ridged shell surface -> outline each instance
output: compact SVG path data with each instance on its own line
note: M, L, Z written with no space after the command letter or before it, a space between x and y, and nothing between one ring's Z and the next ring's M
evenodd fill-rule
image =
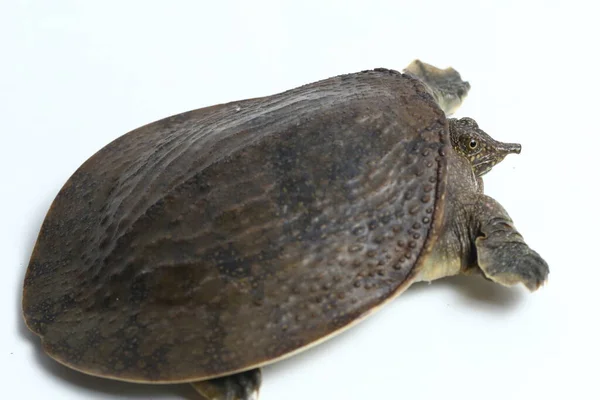
M445 179L447 139L445 116L418 82L394 71L378 70L334 77L272 96L229 103L187 112L146 125L113 141L85 162L60 190L43 223L25 278L23 308L27 325L42 338L45 351L60 362L87 373L124 380L155 382L183 382L228 374L279 359L335 333L389 299L411 282L439 229Z

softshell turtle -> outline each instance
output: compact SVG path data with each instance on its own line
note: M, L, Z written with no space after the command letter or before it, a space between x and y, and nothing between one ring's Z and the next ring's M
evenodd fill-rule
M361 320L416 282L458 274L479 273L502 286L522 283L533 292L547 279L548 265L527 245L502 206L484 194L481 177L509 153L520 153L520 145L497 142L483 132L471 118L448 119L470 89L453 68L441 70L415 60L403 73L382 68L334 77L271 96L227 103L179 114L136 129L104 147L81 166L59 192L44 221L24 280L23 308L26 325L41 338L45 352L59 362L87 374L139 383L190 383L208 399L256 399L259 393L260 367L292 355L333 336Z

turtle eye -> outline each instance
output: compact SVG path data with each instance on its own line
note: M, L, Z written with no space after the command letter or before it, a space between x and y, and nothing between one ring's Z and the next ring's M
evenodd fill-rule
M477 142L475 139L471 139L469 143L469 147L472 149L475 149L476 148L478 143Z

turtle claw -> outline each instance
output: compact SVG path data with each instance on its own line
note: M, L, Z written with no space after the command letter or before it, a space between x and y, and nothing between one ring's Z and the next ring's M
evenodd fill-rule
M255 369L236 374L204 381L192 382L192 386L198 391L204 400L258 400L259 389L261 382L261 369Z

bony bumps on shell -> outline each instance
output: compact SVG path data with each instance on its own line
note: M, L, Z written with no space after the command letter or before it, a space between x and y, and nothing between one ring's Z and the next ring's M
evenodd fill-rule
M482 192L481 177L509 153L518 153L521 146L492 140L472 119L450 119L471 88L454 69L439 69L416 60L403 72L381 69L333 77L275 95L202 108L158 121L125 134L96 153L76 171L54 200L43 224L23 284L23 314L28 327L41 338L46 353L63 364L87 374L137 383L191 383L204 399L257 399L261 378L260 368L316 345L359 322L408 288L412 282L477 271L501 285L522 284L534 291L548 278L548 265L526 244L502 206Z

